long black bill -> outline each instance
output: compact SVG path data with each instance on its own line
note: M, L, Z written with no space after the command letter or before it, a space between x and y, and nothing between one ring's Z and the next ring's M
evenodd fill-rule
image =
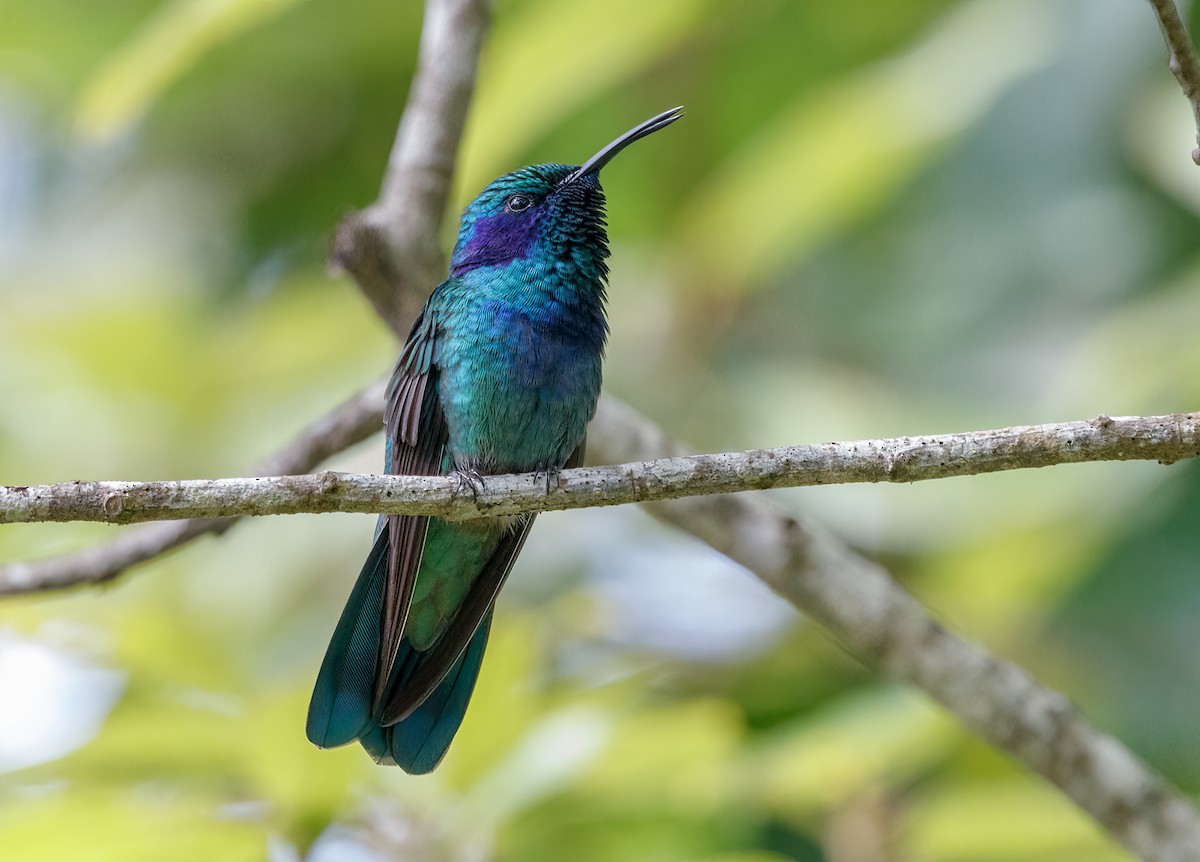
M599 151L563 181L564 186L588 175L596 174L627 146L651 134L664 128L682 117L684 112L682 106L678 106L655 116L645 121L617 138Z

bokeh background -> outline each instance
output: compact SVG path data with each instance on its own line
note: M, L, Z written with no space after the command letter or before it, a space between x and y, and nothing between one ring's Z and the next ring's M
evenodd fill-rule
M1200 405L1200 174L1188 158L1195 137L1148 5L1137 0L744 0L498 0L462 157L454 210L495 175L533 161L579 161L639 119L683 102L687 119L627 153L605 174L614 249L607 387L701 451L962 430L1080 418L1194 410ZM920 693L878 680L754 580L704 548L627 507L542 516L505 593L474 703L446 763L427 779L375 767L359 748L318 752L303 739L304 707L325 643L371 537L372 517L335 515L261 519L147 566L107 589L0 601L0 856L7 860L464 860L1101 862L1129 858L1052 790L970 736ZM373 200L414 65L420 4L359 0L8 0L0 3L0 483L238 475L348 393L388 371L397 346L350 283L324 271L325 244L340 215ZM1190 793L1200 792L1200 474L1195 465L1101 464L892 487L820 487L775 495L880 558L949 624L1031 669ZM0 527L0 560L59 554L117 536L98 524ZM336 459L335 468L373 471L382 459L379 438Z

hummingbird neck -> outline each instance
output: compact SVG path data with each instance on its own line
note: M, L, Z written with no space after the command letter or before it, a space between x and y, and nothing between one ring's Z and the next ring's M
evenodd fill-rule
M545 310L556 313L603 317L606 298L607 266L592 255L580 252L569 252L557 258L541 255L515 259L499 265L479 266L457 275L463 282L487 297L488 301L497 301L532 312Z

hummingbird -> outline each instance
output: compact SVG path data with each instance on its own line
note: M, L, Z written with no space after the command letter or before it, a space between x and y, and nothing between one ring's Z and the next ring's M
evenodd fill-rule
M680 119L682 107L652 117L609 143L580 166L538 163L502 176L487 186L463 212L447 279L432 292L402 348L387 390L385 405L385 470L389 474L454 476L458 488L479 489L487 475L532 472L545 475L548 490L561 469L582 465L587 425L594 415L601 386L603 355L608 332L605 310L609 252L600 171L624 148ZM529 533L534 514L451 522L434 516L386 515L380 518L373 544L334 631L316 681L307 717L307 738L322 749L358 741L378 764L398 765L411 775L431 772L442 759L464 717L481 666L496 599Z

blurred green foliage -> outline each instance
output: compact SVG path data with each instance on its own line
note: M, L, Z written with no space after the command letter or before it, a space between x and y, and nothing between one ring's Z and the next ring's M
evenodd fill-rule
M637 119L682 102L689 116L606 174L614 247L608 387L702 450L717 450L1196 408L1200 398L1199 178L1188 157L1194 134L1148 7L1119 0L913 0L879 3L499 0L457 181L456 208L494 175L532 161L578 161ZM544 516L505 595L476 699L446 764L422 780L373 766L359 749L317 752L303 740L305 700L326 640L367 544L372 519L342 515L263 520L159 561L106 590L4 601L0 615L0 852L8 860L469 859L773 862L1101 860L1128 858L1055 792L971 738L923 695L879 681L741 573L630 509ZM347 281L323 273L324 243L341 213L373 199L415 61L419 4L320 0L12 0L0 4L0 482L238 475L307 420L389 368L396 346ZM777 495L880 557L951 625L1032 669L1189 792L1200 792L1200 628L1200 471L1113 463L886 488L818 488ZM96 524L0 529L0 559L63 553L116 535ZM378 440L338 458L338 468L376 469Z

